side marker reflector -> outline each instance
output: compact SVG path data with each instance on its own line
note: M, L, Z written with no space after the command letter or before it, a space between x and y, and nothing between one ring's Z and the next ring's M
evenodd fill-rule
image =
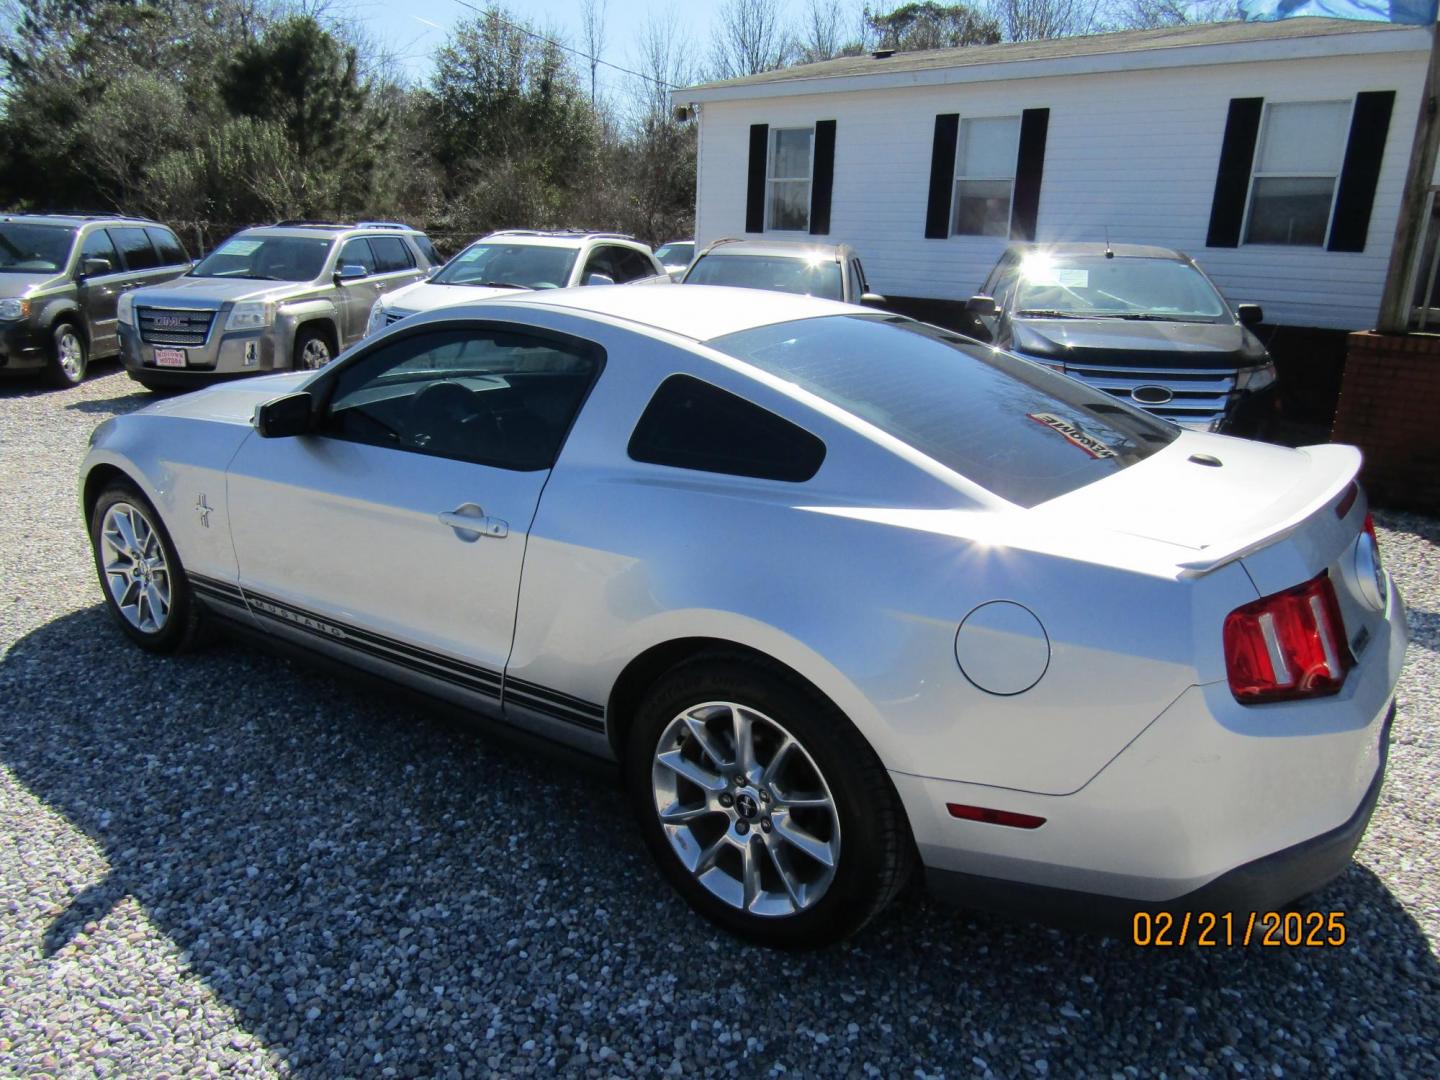
M947 808L950 815L955 818L1024 829L1035 829L1044 824L1047 819L1037 816L964 804L948 803Z

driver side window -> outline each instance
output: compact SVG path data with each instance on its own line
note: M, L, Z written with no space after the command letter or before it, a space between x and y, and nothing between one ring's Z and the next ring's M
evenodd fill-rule
M321 431L329 437L501 468L527 471L551 468L573 420L604 359L599 347L571 338L497 327L473 327L416 333L389 342L341 369L337 374Z

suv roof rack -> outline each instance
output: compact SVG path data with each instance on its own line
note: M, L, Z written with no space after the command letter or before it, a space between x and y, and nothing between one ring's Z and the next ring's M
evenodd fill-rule
M362 228L391 229L409 231L414 231L411 226L403 222L383 221L375 221L366 220L357 222L355 227Z
M631 234L616 232L569 229L547 230L523 229L505 229L492 232L489 236L525 236L559 238L605 238L635 241L635 237Z
M0 216L0 220L8 220L31 217L74 218L87 221L94 220L108 220L141 221L148 223L154 223L152 219L120 213L101 213L93 211L63 210L46 210L44 211L19 211L6 213Z
M317 227L340 228L352 228L357 226L350 223L311 219L287 219L276 222L272 227Z

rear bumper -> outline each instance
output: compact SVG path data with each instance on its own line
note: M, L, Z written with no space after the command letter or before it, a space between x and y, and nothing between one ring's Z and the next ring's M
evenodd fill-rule
M1364 796L1349 818L1331 830L1232 869L1200 887L1164 901L1134 899L1058 887L1011 881L927 866L926 884L933 896L955 904L1054 922L1107 928L1126 926L1137 912L1262 912L1280 910L1326 885L1345 871L1369 824L1383 784L1389 733L1396 712L1392 703L1382 726L1379 748L1380 761Z

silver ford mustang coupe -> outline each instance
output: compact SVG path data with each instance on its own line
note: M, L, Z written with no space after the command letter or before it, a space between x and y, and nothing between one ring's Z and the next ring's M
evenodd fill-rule
M217 624L356 667L476 715L618 762L642 832L664 875L702 915L756 942L789 947L829 943L864 926L919 869L932 890L965 905L1064 915L1272 910L1317 888L1345 869L1378 797L1406 634L1403 604L1381 564L1351 447L1282 448L1181 429L1035 364L901 317L807 297L721 288L556 290L419 315L373 337L324 368L221 385L101 423L80 474L81 493L103 595L120 628L144 650L187 649Z

